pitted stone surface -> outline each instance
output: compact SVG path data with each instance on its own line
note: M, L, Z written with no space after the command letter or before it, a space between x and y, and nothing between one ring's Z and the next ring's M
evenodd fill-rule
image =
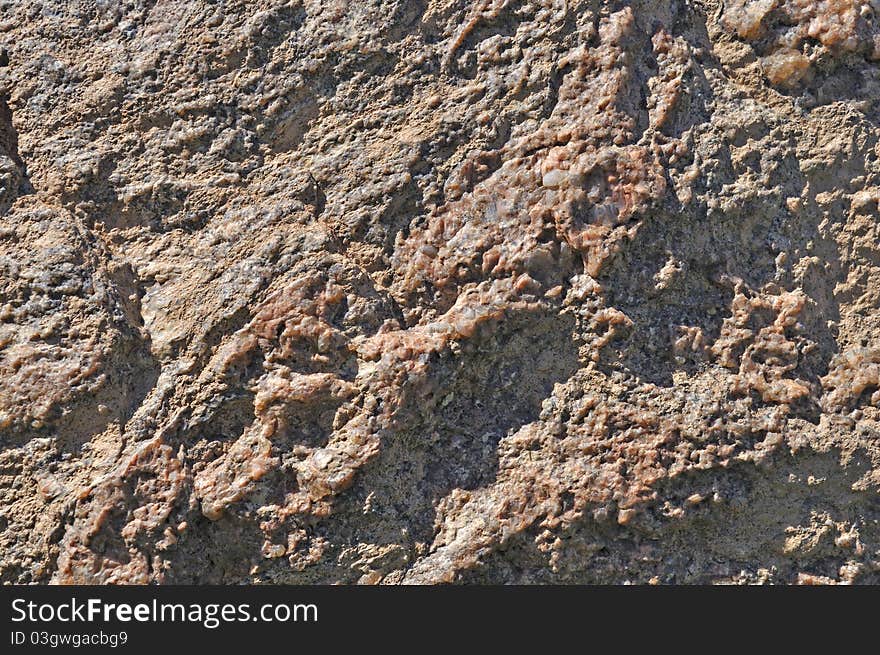
M0 225L0 581L46 583L880 583L880 30L874 0L463 1L238 1L0 2Z

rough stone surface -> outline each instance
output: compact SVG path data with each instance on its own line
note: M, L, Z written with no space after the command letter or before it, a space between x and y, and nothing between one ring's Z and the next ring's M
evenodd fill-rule
M478 0L123 0L0 0L0 581L26 583L879 583L880 566L880 3L875 0Z

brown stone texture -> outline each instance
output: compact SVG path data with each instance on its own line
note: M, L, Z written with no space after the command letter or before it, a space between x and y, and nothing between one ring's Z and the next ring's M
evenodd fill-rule
M880 1L865 0L0 0L0 583L652 583L879 583L880 561Z

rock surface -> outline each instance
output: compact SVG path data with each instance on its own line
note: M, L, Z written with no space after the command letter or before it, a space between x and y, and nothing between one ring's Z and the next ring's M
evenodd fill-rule
M875 0L424 0L123 0L0 0L0 581L26 583L879 583L880 565L880 3Z

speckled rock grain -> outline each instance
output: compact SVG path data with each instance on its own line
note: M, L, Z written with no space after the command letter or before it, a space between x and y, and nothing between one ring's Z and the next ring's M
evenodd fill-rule
M60 1L0 0L0 581L27 583L878 583L880 576L880 6L875 0L610 0Z

